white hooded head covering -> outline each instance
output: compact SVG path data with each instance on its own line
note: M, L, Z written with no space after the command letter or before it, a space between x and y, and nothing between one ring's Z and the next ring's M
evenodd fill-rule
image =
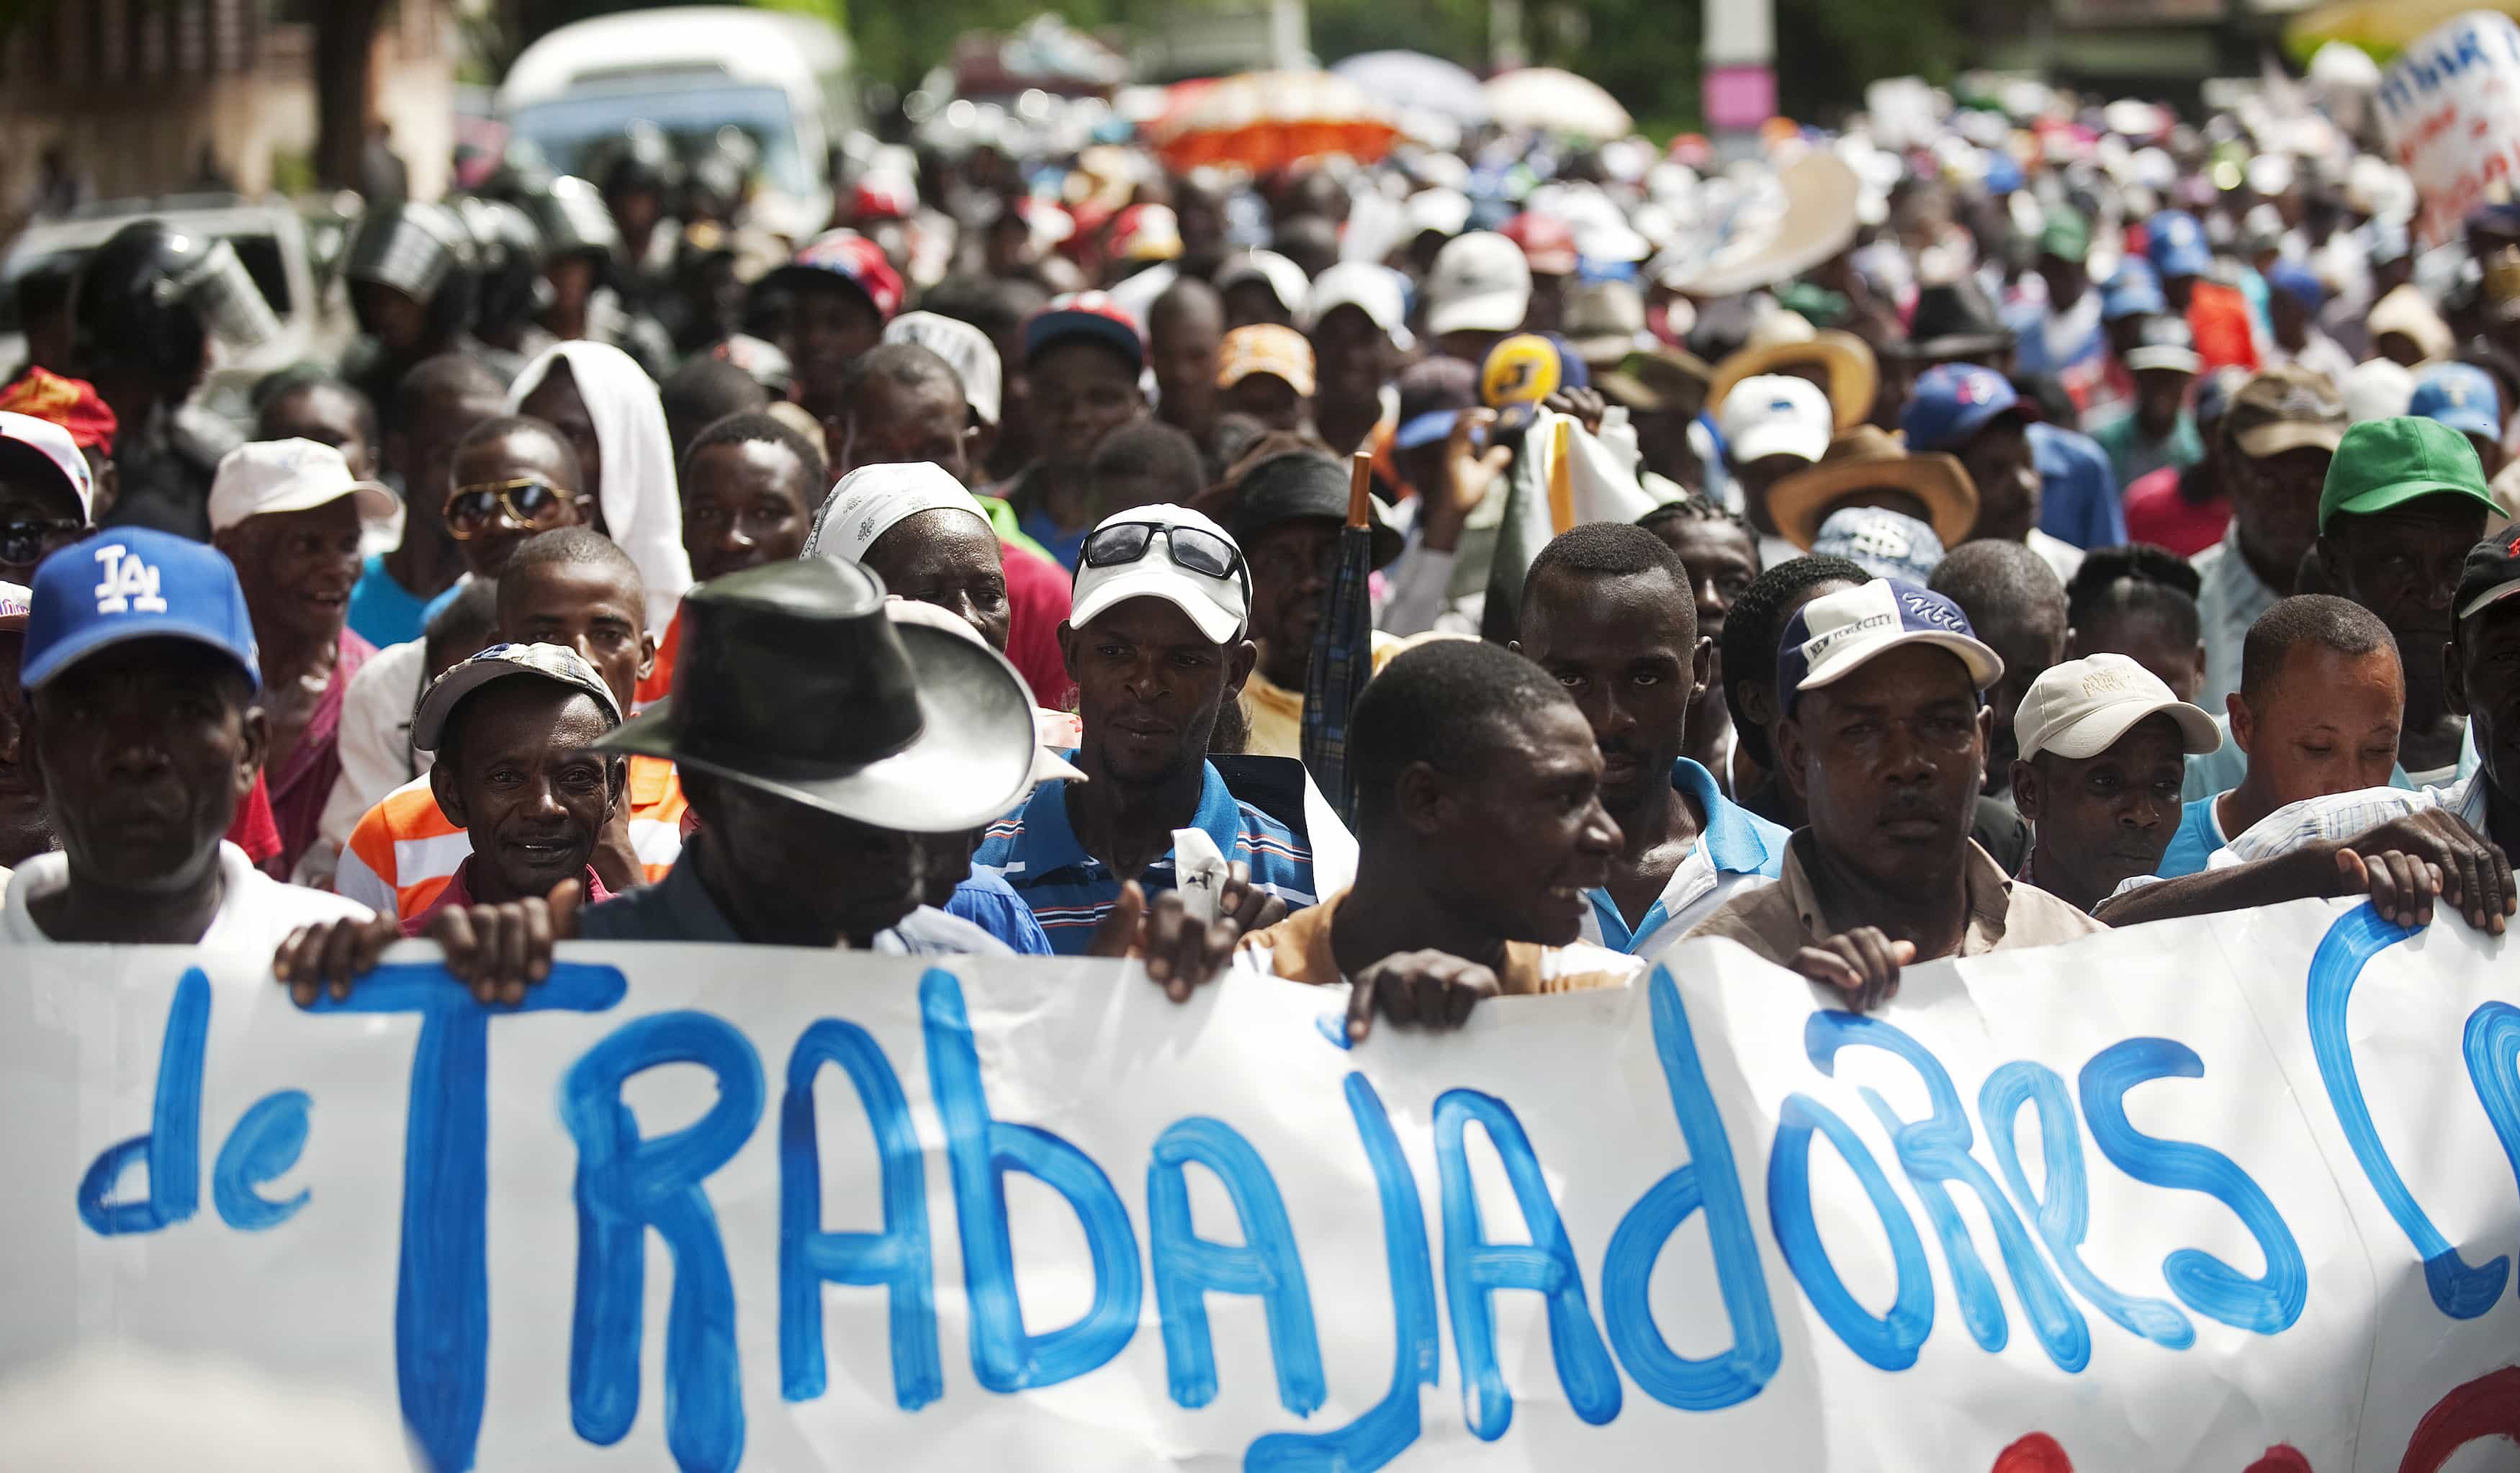
M626 353L608 344L580 340L558 343L531 360L508 392L507 412L518 415L525 398L541 385L557 362L565 362L590 417L602 455L601 510L608 534L638 567L645 587L646 617L651 632L661 637L693 580L682 538L678 487L670 438L655 383Z

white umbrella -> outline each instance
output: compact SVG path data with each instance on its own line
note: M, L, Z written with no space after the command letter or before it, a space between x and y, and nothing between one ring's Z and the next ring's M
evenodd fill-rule
M1634 129L1630 113L1596 82L1558 68L1531 67L1505 73L1489 80L1484 90L1496 120L1507 127L1580 136L1601 140L1623 137Z
M1467 69L1440 58L1407 50L1386 50L1354 55L1335 64L1328 69L1355 82L1386 104L1399 110L1432 112L1466 127L1476 127L1490 120L1490 106L1478 78Z

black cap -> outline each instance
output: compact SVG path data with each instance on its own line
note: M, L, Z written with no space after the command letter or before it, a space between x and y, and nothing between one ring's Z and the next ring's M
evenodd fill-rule
M2516 523L2478 543L2467 556L2452 603L2457 618L2463 621L2499 603L2520 597L2520 523Z

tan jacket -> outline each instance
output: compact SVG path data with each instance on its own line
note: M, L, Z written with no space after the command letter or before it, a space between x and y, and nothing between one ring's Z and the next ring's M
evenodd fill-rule
M1688 933L1688 939L1718 935L1735 941L1772 961L1786 965L1801 948L1814 945L1865 921L1824 916L1801 860L1813 838L1809 829L1796 831L1778 883L1739 893ZM1971 840L1965 870L1970 916L1957 955L1966 957L2002 949L2018 949L2058 944L2108 928L2070 904L2029 884L2011 879L1981 847Z

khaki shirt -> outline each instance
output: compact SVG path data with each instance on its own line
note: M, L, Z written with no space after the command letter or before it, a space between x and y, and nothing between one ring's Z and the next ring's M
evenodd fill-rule
M1561 948L1508 941L1498 974L1502 994L1514 996L1627 987L1643 968L1642 960L1584 942ZM1328 900L1242 938L1236 962L1242 969L1317 985L1333 985L1348 981L1336 962L1331 946L1332 920L1348 894L1344 889Z
M1957 956L2059 944L2108 928L2070 904L2029 884L2012 880L1980 846L1971 840L1964 870L1970 915ZM1688 933L1688 939L1718 935L1737 942L1777 964L1788 964L1798 951L1864 922L1839 923L1823 915L1800 859L1813 838L1809 829L1798 830L1788 848L1778 883L1740 893Z

